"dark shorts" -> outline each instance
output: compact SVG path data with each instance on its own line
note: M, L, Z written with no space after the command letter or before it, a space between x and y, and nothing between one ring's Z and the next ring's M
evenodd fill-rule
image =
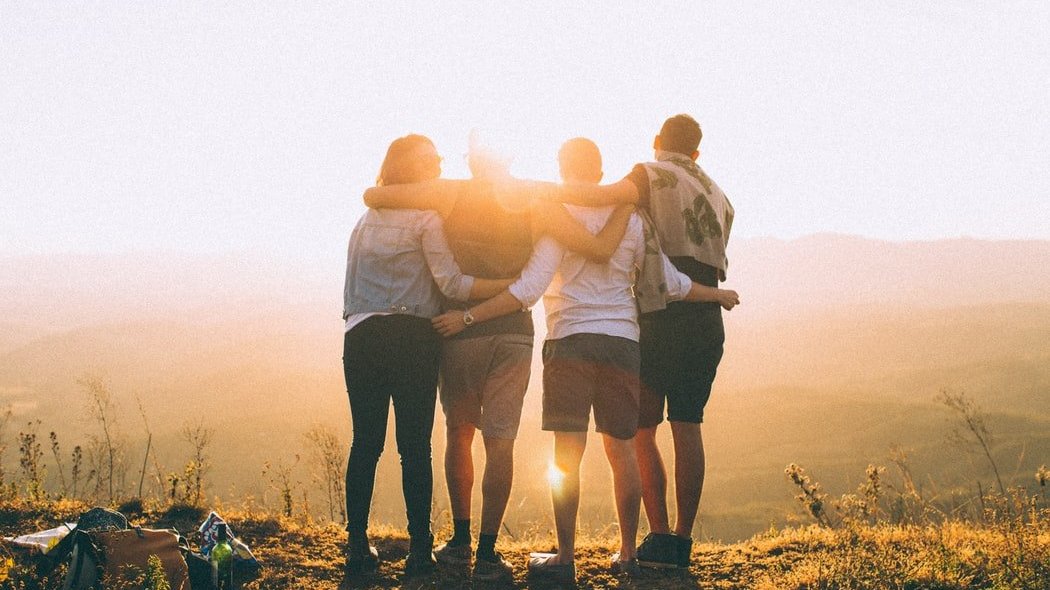
M666 398L668 421L703 423L704 409L708 401L718 365L722 357L725 336L720 306L715 303L671 303L666 310L644 315L640 318L641 372L642 387L640 399L639 428L652 428L663 420L664 403Z
M638 426L640 349L638 343L628 339L600 334L574 334L564 338L545 341L543 348L543 401L542 430L561 432L587 432L591 408L594 407L595 431L623 440L634 438Z

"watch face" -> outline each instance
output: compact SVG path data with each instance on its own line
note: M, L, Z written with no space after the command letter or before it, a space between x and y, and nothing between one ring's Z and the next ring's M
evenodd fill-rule
M466 311L467 312L464 312L463 320L464 324L469 326L470 325L474 322L474 318L470 312Z

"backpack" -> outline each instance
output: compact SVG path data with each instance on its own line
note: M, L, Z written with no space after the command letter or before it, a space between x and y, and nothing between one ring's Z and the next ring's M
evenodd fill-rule
M46 555L41 565L41 573L49 573L61 563L67 560L74 550L77 540L76 531L85 532L95 530L127 530L128 522L125 516L118 512L100 507L94 507L79 516L76 523L71 532L61 539Z
M69 567L61 590L88 590L97 588L132 587L130 583L144 576L151 556L158 557L170 590L190 590L187 565L180 549L178 536L174 531L146 529L136 527L131 529L82 531L78 529L71 533L74 538Z

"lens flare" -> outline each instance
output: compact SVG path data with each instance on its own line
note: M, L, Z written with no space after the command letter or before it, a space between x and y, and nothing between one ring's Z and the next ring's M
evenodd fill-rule
M547 479L550 485L554 489L560 489L564 481L565 475L552 461L548 466L547 475Z

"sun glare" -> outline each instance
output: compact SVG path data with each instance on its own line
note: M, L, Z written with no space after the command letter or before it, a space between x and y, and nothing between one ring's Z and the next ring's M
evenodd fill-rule
M547 472L547 478L551 487L556 490L561 488L565 475L552 461L549 464Z

